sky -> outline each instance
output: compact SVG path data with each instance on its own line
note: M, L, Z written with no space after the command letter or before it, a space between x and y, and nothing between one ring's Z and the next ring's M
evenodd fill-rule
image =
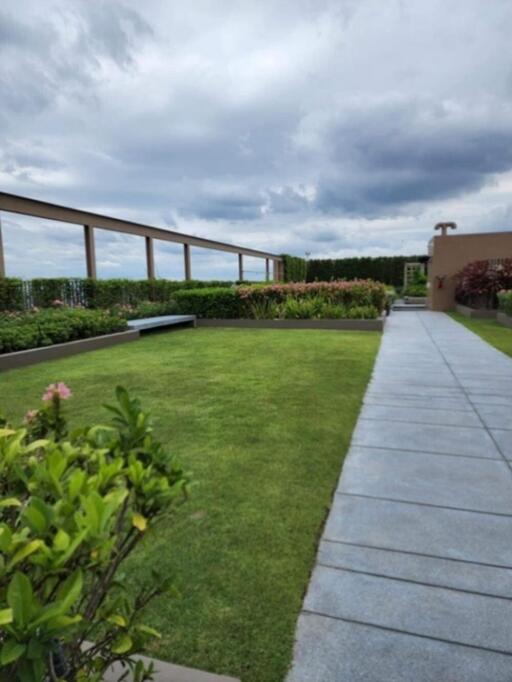
M194 0L190 2L154 0L3 0L0 6L0 190L262 250L314 258L425 253L436 222L456 220L460 232L512 230L512 1L503 0ZM1 214L8 276L83 276L86 268L80 227ZM98 273L102 277L143 277L146 271L143 239L96 230ZM193 277L236 279L237 256L193 248ZM156 243L157 276L183 278L182 248L172 244ZM247 258L247 277L258 280L264 273L264 261Z

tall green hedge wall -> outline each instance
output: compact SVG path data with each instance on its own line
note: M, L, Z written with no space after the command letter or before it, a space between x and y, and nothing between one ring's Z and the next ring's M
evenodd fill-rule
M417 261L421 256L410 255L412 256L372 257L349 258L339 259L313 259L308 262L307 277L307 282L320 281L329 281L335 279L372 279L388 285L399 287L403 286L404 263Z
M284 266L284 282L300 282L306 280L307 268L307 263L305 259L298 257L282 254Z

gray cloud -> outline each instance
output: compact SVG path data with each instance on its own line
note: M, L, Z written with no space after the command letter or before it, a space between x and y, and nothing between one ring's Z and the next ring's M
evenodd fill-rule
M508 0L495 0L482 10L481 0L453 0L447 13L444 0L390 0L281 0L175 3L127 0L56 0L50 5L33 0L5 0L0 15L0 187L5 190L260 248L321 256L376 254L424 250L434 222L454 218L465 230L511 228L509 192L512 187L512 129L511 46L512 6ZM9 270L27 276L42 264L49 273L83 268L80 237L42 225L38 234L30 227L34 247L30 260L22 253L24 222L4 221ZM138 241L118 243L123 260L115 259L113 235L100 237L103 272L140 273L142 252ZM236 265L213 254L197 255L197 269L236 273ZM181 256L161 245L162 268L180 274ZM56 257L54 245L61 235L70 240L67 264Z

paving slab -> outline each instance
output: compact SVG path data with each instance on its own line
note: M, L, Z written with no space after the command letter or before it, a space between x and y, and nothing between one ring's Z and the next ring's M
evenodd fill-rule
M287 682L395 682L496 682L512 680L512 542L512 360L443 313L421 312L397 312L388 319L377 359L319 547L317 562L299 620L294 660Z
M511 600L484 596L442 587L434 587L399 579L371 575L316 565L304 604L305 610L347 620L356 620L407 632L490 649L512 654L512 630L510 626L512 604ZM478 617L479 627L472 620Z
M435 640L320 616L314 614L304 613L299 619L294 663L287 682L510 682L512 661L510 656L492 653L485 650L455 645Z
M512 569L499 568L465 561L447 559L386 549L367 547L323 540L320 544L318 555L318 564L365 572L443 587L447 587L512 599Z
M399 502L352 496L335 495L325 529L324 538L404 551L410 551L448 558L460 559L512 568L512 543L508 541L512 536L512 518L458 510L438 508Z
M392 428L384 427L381 422L360 417L353 435L352 442L357 445L379 447L417 450L421 451L468 455L495 458L500 455L492 438L486 430L459 426L450 426L409 423L393 423Z
M483 403L475 403L475 410L488 428L512 429L512 407L508 405L499 405Z
M359 494L419 503L467 509L492 513L512 514L512 473L507 463L501 460L477 459L468 459L462 463L459 457L447 455L439 456L415 452L364 448L353 446L346 460L338 491L342 493Z
M389 421L401 421L411 423L417 423L437 425L466 426L481 427L482 423L478 415L472 410L445 409L427 408L421 405L404 405L400 406L394 405L379 404L377 405L364 405L360 416L366 419L371 419Z

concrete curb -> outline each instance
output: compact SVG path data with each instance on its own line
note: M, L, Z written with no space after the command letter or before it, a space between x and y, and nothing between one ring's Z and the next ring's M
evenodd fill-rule
M154 682L241 682L236 678L205 672L172 664L162 661L142 656L135 656L132 658L142 660L146 664L153 662L155 666ZM117 682L120 674L125 670L119 664L115 664L105 678L105 682Z
M455 308L457 312L469 318L476 319L496 319L497 311L489 309L475 309L460 304L456 304Z
M121 332L63 343L50 346L8 353L0 356L0 371L6 371L30 365L49 360L66 357L80 353L112 346L139 338L139 330L129 330Z
M284 319L268 320L262 319L258 320L252 319L197 319L197 327L221 327L242 328L265 329L301 329L334 330L377 331L382 331L385 323L385 315L375 319L368 320L360 319Z

